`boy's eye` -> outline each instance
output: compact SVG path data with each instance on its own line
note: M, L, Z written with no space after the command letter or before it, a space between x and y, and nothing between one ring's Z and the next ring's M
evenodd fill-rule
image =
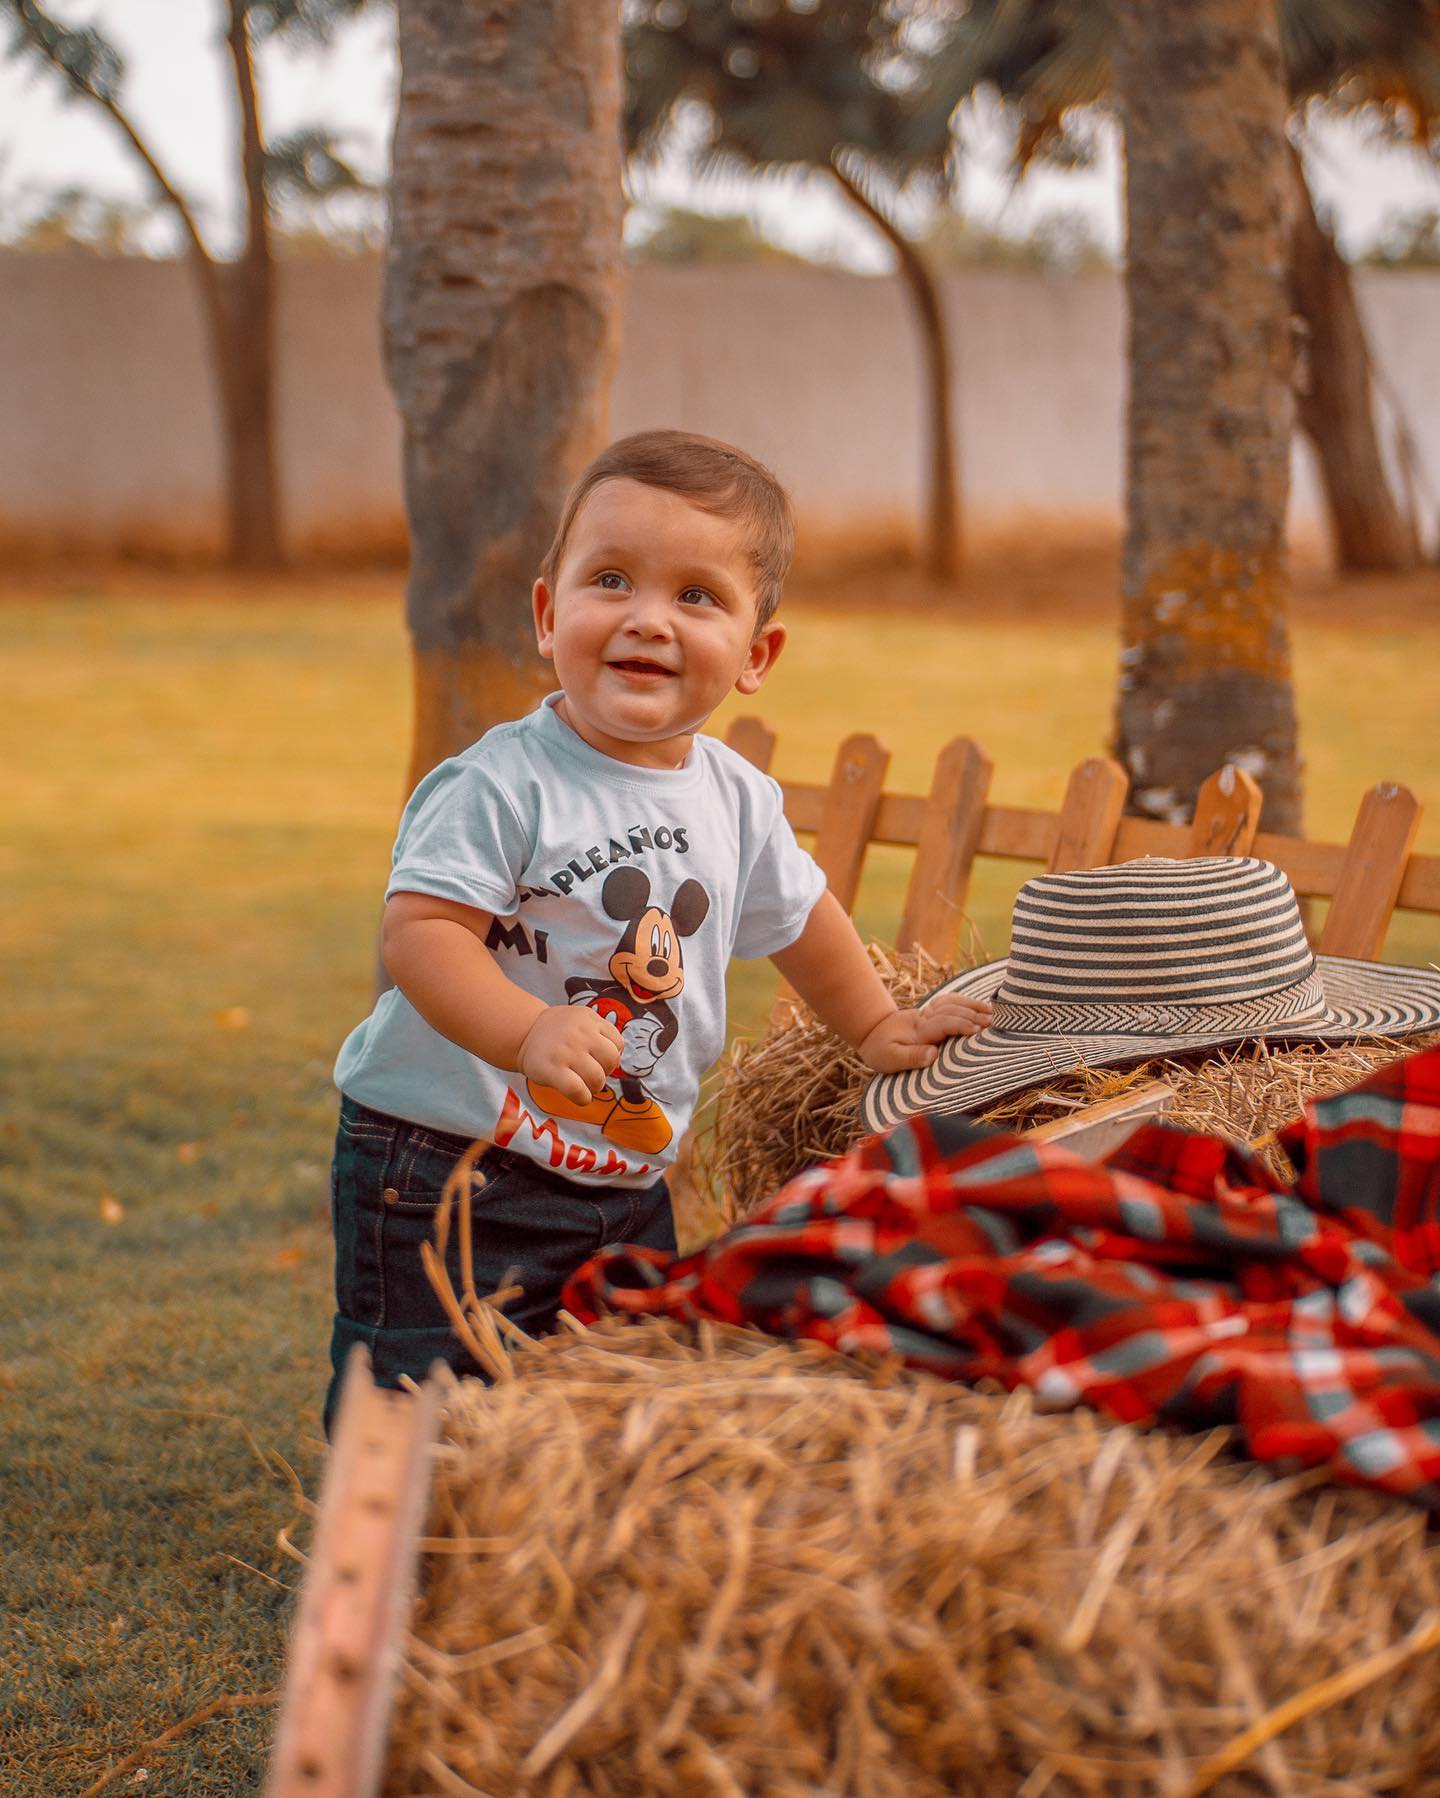
M603 589L611 591L623 591L627 584L625 577L616 571L611 570L601 573L597 578L595 584Z
M680 603L687 605L700 606L718 606L719 602L712 594L703 588L691 587L682 591L679 597Z

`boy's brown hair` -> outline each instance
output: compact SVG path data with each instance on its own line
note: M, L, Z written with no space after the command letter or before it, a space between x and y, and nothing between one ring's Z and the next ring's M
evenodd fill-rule
M788 494L774 475L752 456L719 440L679 430L657 429L632 434L608 446L581 474L566 499L556 536L541 566L540 576L552 590L567 540L580 506L594 488L607 479L628 479L675 494L709 512L738 522L746 535L756 580L757 598L756 632L765 627L777 608L794 548L794 517Z

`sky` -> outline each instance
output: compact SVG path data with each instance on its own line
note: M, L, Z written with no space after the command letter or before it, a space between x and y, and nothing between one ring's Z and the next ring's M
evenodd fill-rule
M200 199L202 217L214 247L223 254L235 244L239 212L233 153L233 97L220 32L221 0L54 0L53 11L69 25L95 24L127 58L124 101L178 187ZM391 14L384 8L351 24L326 51L302 52L270 44L259 55L264 126L273 138L310 122L331 125L359 173L382 182L387 168L398 78ZM146 194L145 178L110 121L85 103L62 101L58 80L6 57L0 61L0 225L32 206L40 193L75 186L126 201ZM1039 170L1017 186L1005 172L1005 139L993 110L983 105L967 111L959 204L968 220L1018 238L1054 214L1079 213L1096 240L1117 251L1121 236L1120 158L1114 131L1105 132L1096 166L1079 174ZM889 252L825 181L744 184L712 179L698 185L681 168L670 166L645 180L637 198L713 211L747 211L771 235L790 247L871 273L888 267ZM1344 250L1363 254L1398 216L1440 207L1440 175L1413 153L1374 145L1361 129L1341 124L1311 134L1306 151L1313 187L1331 211ZM145 229L144 245L159 254L174 247L173 227L159 219Z

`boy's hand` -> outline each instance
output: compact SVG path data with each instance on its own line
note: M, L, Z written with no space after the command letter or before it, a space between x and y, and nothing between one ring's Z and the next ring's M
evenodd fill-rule
M920 1009L902 1009L890 1013L873 1027L858 1047L863 1061L878 1073L892 1073L926 1066L936 1058L938 1044L950 1035L971 1036L988 1025L993 1011L990 1001L948 994L939 996Z
M587 1006L569 1005L546 1008L536 1019L520 1046L518 1069L537 1084L553 1087L582 1106L600 1093L620 1060L624 1041L615 1026Z

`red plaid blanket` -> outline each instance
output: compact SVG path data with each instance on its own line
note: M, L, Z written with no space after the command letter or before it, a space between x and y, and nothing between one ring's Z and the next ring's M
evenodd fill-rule
M741 1224L686 1258L625 1246L597 1255L567 1284L564 1305L587 1321L604 1311L752 1324L776 1335L817 1339L841 1351L880 1351L944 1377L1030 1387L1048 1408L1089 1403L1123 1421L1236 1426L1247 1452L1262 1461L1293 1458L1440 1509L1440 1084L1440 1048L1389 1065L1358 1087L1316 1105L1280 1139L1300 1172L1294 1189L1280 1189L1252 1154L1222 1139L1159 1126L1142 1127L1103 1164L1090 1166L1062 1149L989 1132L965 1119L917 1117L800 1176Z

